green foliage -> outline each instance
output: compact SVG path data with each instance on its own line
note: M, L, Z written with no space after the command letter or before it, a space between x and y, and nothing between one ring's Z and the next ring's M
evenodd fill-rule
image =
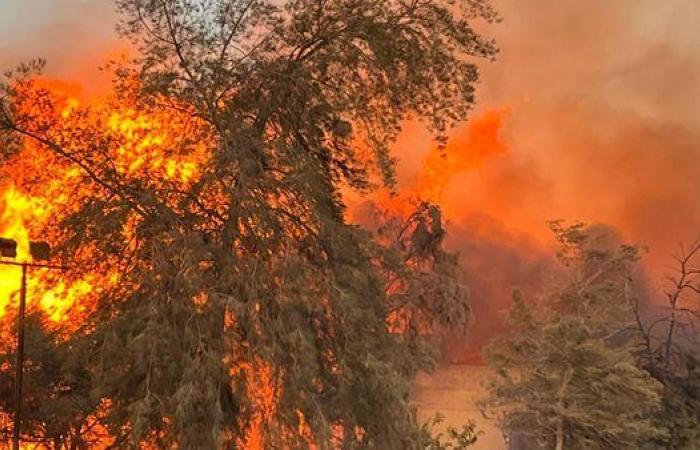
M497 413L504 431L526 437L530 445L563 448L637 448L653 439L663 437L666 431L654 423L653 416L660 410L662 386L637 364L633 351L633 342L624 332L632 315L631 305L626 295L627 281L636 259L636 249L626 246L615 246L601 235L597 236L581 226L566 229L555 223L553 228L562 245L560 256L567 269L565 278L546 293L538 304L532 306L516 291L510 317L512 331L510 335L496 339L486 352L487 359L498 375L489 386L490 396L482 403L485 409Z
M422 437L422 444L420 448L427 450L464 450L472 446L477 442L479 437L483 432L477 430L475 424L472 422L467 423L460 429L451 426L447 427L446 432L436 432L435 428L440 426L444 419L439 413L428 422L424 424L421 429Z
M493 58L494 44L478 35L471 26L472 19L496 20L485 0L385 0L230 0L118 0L122 34L133 41L139 56L130 64L116 67L115 98L138 110L174 110L196 123L169 152L187 155L203 144L207 151L195 181L185 184L115 168L114 160L123 143L90 124L72 120L68 128L28 109L12 107L30 100L7 88L0 127L4 136L26 136L82 176L80 207L55 225L62 257L75 261L74 266L101 273L119 272L119 282L100 291L99 306L80 341L92 379L93 398L108 398L111 405L105 421L120 443L133 448L145 440L159 448L229 449L258 427L268 448L302 447L301 415L319 445L346 448L410 448L420 441L420 430L409 401L409 379L416 370L430 366L431 350L415 325L389 332L392 313L405 314L411 323L465 326L469 313L462 286L444 282L455 275L456 259L439 250L442 237L439 211L426 207L409 221L410 236L391 247L379 247L371 234L346 222L342 190L370 191L379 181L392 186L394 161L388 150L405 119L412 115L427 120L441 143L449 126L464 119L472 105L478 73L472 58ZM272 392L274 407L261 405L260 382ZM42 96L41 111L58 110L50 96ZM391 290L392 272L401 278L399 290Z

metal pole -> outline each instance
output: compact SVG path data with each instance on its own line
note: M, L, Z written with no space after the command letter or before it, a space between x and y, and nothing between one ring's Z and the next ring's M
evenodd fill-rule
M15 410L13 436L13 450L20 450L20 436L22 416L21 412L22 404L23 365L24 361L25 319L27 282L27 272L28 266L26 263L22 265L22 276L20 292L20 298L18 320L18 331L17 354L15 382Z
M29 268L41 268L67 270L67 267L54 265L29 262L4 261L1 257L5 256L14 258L16 256L14 249L17 243L11 240L3 239L3 241L8 241L14 243L11 254L4 252L0 255L0 265L21 266L22 270L20 293L20 299L17 325L18 329L17 334L17 351L15 382L15 408L12 445L13 450L20 450L20 443L22 419L22 401L23 379L24 352L25 342L25 322L27 287L27 273ZM33 257L41 259L49 259L49 248L47 243L36 243L30 242L30 251ZM35 255L33 248L37 251Z

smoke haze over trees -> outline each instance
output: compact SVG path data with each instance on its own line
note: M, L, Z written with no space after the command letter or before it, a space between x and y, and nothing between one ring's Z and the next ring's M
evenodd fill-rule
M475 312L487 321L500 320L508 306L510 287L497 293L478 286L495 286L502 280L525 289L541 281L542 266L550 266L546 221L559 218L609 224L622 231L629 241L649 245L651 253L644 263L657 275L664 273L666 256L676 250L677 243L694 239L700 220L698 212L683 205L699 204L698 190L688 184L697 177L699 109L691 93L700 90L699 38L694 31L700 12L687 0L659 2L630 0L585 2L550 0L535 1L495 0L494 5L504 19L501 23L484 27L484 33L497 39L502 49L496 63L483 65L476 115L506 107L511 109L497 130L506 152L485 159L479 166L444 174L446 187L438 200L453 231L447 243L461 250L469 265L465 272L471 283ZM57 55L49 60L48 75L82 81L83 89L91 90L99 73L93 68L126 46L114 40L111 30L117 19L110 2L71 0L7 0L6 23L0 32L0 62L4 67L24 59L17 52L18 47L38 56ZM416 183L432 144L420 125L406 128L395 148L402 155L398 169L400 189ZM457 142L454 152L473 151L465 138L469 124L451 133Z
M319 280L321 297L357 301L364 313L328 317L328 304L313 310L313 325L332 323L277 345L268 330L296 331L309 309L304 301L265 312L262 329L247 309L252 345L278 364L291 354L305 354L341 323L357 333L366 326L376 331L387 317L403 340L395 348L388 333L377 342L361 339L345 349L375 357L369 362L346 356L363 377L379 381L367 387L353 379L337 382L334 361L323 360L325 381L335 390L320 406L309 400L300 416L293 406L304 402L285 396L284 423L336 436L339 430L328 425L329 410L348 420L399 423L387 442L422 433L405 408L409 375L432 364L435 354L427 328L436 323L445 328L443 355L450 361L476 361L483 343L511 327L506 320L514 287L530 299L563 273L551 250L556 244L545 224L551 219L582 220L622 240L650 247L634 274L643 330L658 319L666 323L663 277L668 271L668 255L697 236L700 225L700 192L695 185L700 176L700 104L695 98L700 89L700 39L696 30L700 12L690 1L614 0L492 0L503 21L491 24L492 12L471 22L485 39L469 49L476 57L493 57L489 39L495 38L501 50L495 62L479 59L480 82L469 64L461 75L442 66L433 76L461 77L461 106L445 112L438 103L456 93L448 89L410 99L398 86L407 68L427 68L420 54L379 44L394 42L382 27L368 28L386 65L402 62L387 80L378 77L375 91L353 90L356 103L332 95L332 107L314 104L316 84L295 81L264 56L260 60L271 70L251 72L259 84L243 101L265 117L264 103L270 101L282 139L262 145L274 148L272 161L249 155L227 160L226 145L256 148L260 143L248 123L240 103L221 106L202 86L183 88L182 78L218 86L216 57L196 50L180 56L151 42L144 72L123 72L118 98L110 98L109 74L93 68L118 55L138 55L139 43L115 40L112 27L118 21L112 2L95 0L4 0L0 28L0 67L9 67L32 56L47 56L47 83L80 100L106 96L124 123L136 119L123 112L133 100L144 110L153 113L163 92L195 108L184 111L196 118L206 117L216 131L189 124L176 137L182 150L208 144L211 134L219 137L220 167L236 166L216 173L225 177L239 171L245 183L260 183L256 195L241 202L241 210L267 224L273 251L289 251L298 259L269 262L276 267L263 275L249 259L238 279L255 279L265 286L279 286L281 273L294 273L286 282L300 299L315 288L302 280ZM244 371L228 375L191 341L158 362L180 371L189 366L185 383L167 392L150 392L145 359L135 363L139 389L130 392L126 358L99 373L121 410L109 420L118 425L129 417L137 431L178 428L158 423L156 409L184 417L202 416L201 404L235 406L246 421L230 434L239 437L265 420L251 412L260 404L237 403L226 389L202 402L176 409L177 401L201 398L202 366L220 382L230 376L242 380L238 391L272 404L274 394L247 383L246 370L274 385L269 365L242 352L237 355L247 364ZM640 364L626 367L642 385L639 404L653 404L640 426L660 442L668 442L658 428L675 429L678 447L697 441L698 356L682 348L673 353L648 344L644 352L613 348L597 339L594 353L602 359L632 355ZM167 316L168 302L151 311L137 302L164 292L185 298L217 277L204 274L194 285L168 284L141 267L131 288L146 279L154 286L134 297L120 330L131 338L110 341L104 328L99 341L118 349L154 331L146 318L159 316L171 326L153 342L170 342L184 330L197 328L183 317L201 312L203 299ZM163 205L184 194L176 180L157 187L151 172L125 183L129 206L144 207L174 230L201 225L205 216L220 221L220 207L184 202L198 212L182 223L181 203L170 217ZM295 193L310 199L312 214L302 201L284 203L285 219L278 221L257 204L277 191L277 179L260 175L290 163L277 157L291 142L300 147L333 147L330 160L300 157L295 163L305 166L291 182ZM217 231L204 230L205 238L183 234L155 240L148 256L175 277L219 242ZM115 240L104 228L69 223L74 237L112 242L106 252L117 255L133 230L131 220L113 210L112 198L83 213L101 223L121 223L129 231ZM72 120L93 120L76 134L59 136L61 143L95 141L117 152L125 137L112 132L107 138L100 127L112 119L57 107L52 112ZM438 112L459 122L446 148L440 149L417 116ZM369 114L378 152L353 152L349 137L361 112ZM79 366L57 367L45 347L53 334L38 334L37 352L48 364L37 368L37 378L60 377ZM357 389L387 395L375 404L342 410L338 406L357 396ZM291 37L306 36L312 13L291 23L259 22L260 27L289 27ZM319 275L336 245L352 250L327 279ZM195 59L194 76L177 64L161 66L170 57ZM293 357L301 381L319 363ZM150 95L141 98L128 80L144 75ZM387 300L388 311L374 311L362 295ZM266 254L252 237L242 245L248 252ZM280 37L263 51L272 54L290 43ZM543 315L537 325L557 331L551 315ZM68 406L76 422L87 419L76 403ZM232 129L217 123L216 114L237 120ZM141 236L166 231L151 224L141 229ZM333 60L330 56L312 67L322 73ZM133 36L140 23L139 17L122 30ZM85 158L111 177L113 167ZM364 437L346 430L341 439L361 441ZM331 112L336 108L355 111L351 119ZM161 250L161 243L176 244L182 253ZM324 46L325 40L298 51L300 55ZM96 401L79 385L89 410ZM284 99L277 96L288 81L293 87ZM393 114L410 104L413 115ZM187 31L209 38L199 25ZM162 123L182 125L172 117L160 117ZM296 127L309 131L300 137L289 131ZM36 161L31 167L43 175L44 165ZM672 417L674 424L658 424L658 418ZM221 318L220 311L208 311L207 318ZM322 248L320 260L306 254ZM116 177L114 187L124 189L123 179ZM187 179L187 165L175 173ZM657 382L638 376L647 370ZM445 122L432 123L440 135ZM178 351L192 359L175 361ZM391 157L397 157L395 184ZM541 343L552 337L537 335L533 339ZM32 99L51 109L41 96ZM250 83L243 70L234 74ZM53 412L36 410L37 418ZM373 236L351 223L373 230ZM272 82L261 73L275 73ZM221 410L206 413L221 418Z

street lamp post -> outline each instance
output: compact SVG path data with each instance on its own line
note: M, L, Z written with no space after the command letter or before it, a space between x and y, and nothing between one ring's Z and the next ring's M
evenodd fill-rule
M13 433L13 450L19 450L22 415L22 396L25 334L25 322L27 287L27 273L29 268L41 268L63 270L67 269L61 266L31 262L21 262L4 260L0 259L0 264L21 267L22 273L21 280L17 330L17 352L15 380L15 409ZM30 242L30 254L33 260L50 260L50 246L44 242ZM0 238L0 258L17 258L17 242L10 239Z

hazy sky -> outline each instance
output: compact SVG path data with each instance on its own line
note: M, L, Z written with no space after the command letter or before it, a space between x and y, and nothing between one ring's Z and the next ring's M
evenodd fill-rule
M466 170L452 176L443 202L458 224L480 215L514 233L541 234L547 219L557 217L612 223L634 238L667 250L672 242L692 239L700 234L700 189L695 186L700 175L698 133L700 126L700 9L694 0L492 0L503 16L503 22L486 29L486 33L496 38L502 50L497 62L483 64L483 80L479 88L477 113L506 106L512 110L501 131L509 153L487 162L480 170ZM48 73L53 77L79 80L89 90L94 88L98 65L123 46L114 35L115 19L112 0L0 0L0 68L7 68L21 60L38 56L48 58ZM409 137L399 149L404 180L417 173L431 142L418 128L407 130Z
M91 80L97 73L96 66L105 60L105 53L117 47L114 31L115 17L111 0L0 0L0 65L3 69L27 58L42 57L47 59L47 69L50 74L59 78L79 78L83 80Z
M505 20L485 30L497 39L502 51L496 63L483 63L483 80L479 88L475 120L490 110L509 110L499 134L506 151L484 160L479 167L467 167L449 174L441 201L450 223L452 244L462 252L478 316L487 317L505 305L512 285L527 285L538 272L538 264L551 252L541 247L547 220L560 218L605 223L617 228L626 239L652 246L651 260L660 268L678 243L700 238L700 8L696 0L492 0ZM96 67L120 47L113 34L115 20L111 0L0 0L0 69L32 56L47 57L50 76L80 80L88 89L95 87ZM420 126L410 126L397 146L400 179L406 186L416 181L432 144ZM453 133L456 138L449 152L470 152L479 147L465 125Z

